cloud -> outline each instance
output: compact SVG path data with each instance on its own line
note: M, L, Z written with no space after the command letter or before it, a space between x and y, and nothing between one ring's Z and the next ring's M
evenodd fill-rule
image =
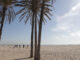
M66 18L72 17L78 15L79 15L80 11L80 3L77 4L71 8L69 12L66 13L62 16L57 16L57 20L61 21L62 20Z
M56 19L57 23L55 28L52 28L52 31L55 32L55 37L57 37L57 39L56 38L52 38L57 40L59 40L57 41L61 40L62 42L62 40L70 42L71 41L72 42L73 40L75 44L75 41L75 40L79 41L79 42L76 42L76 43L80 43L80 42L79 40L80 40L80 3L78 3L74 6L67 12L63 15L61 16L57 16Z
M79 2L76 6L72 7L72 11L75 11L79 9L80 8L80 4Z
M70 33L71 36L76 37L80 37L80 31L76 31L78 32L74 32Z
M75 29L78 25L79 24L76 24L80 22L79 18L80 20L80 13L79 15L80 11L80 3L78 3L78 4L72 7L69 12L66 13L62 16L58 16L56 17L57 23L56 28L51 29L54 31L62 31L60 30L65 31L71 29L75 26Z

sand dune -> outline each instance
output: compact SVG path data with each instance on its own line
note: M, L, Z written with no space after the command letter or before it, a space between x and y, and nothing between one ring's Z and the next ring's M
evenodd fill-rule
M80 60L80 46L76 45L78 46L42 46L41 49L41 60ZM34 58L30 59L29 56L30 52L30 48L26 46L25 48L20 47L22 48L10 46L4 45L5 46L1 45L0 48L0 60L34 60L32 59Z

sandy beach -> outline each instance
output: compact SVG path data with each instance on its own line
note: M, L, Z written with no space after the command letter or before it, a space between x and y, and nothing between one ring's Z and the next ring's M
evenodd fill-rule
M75 45L73 46L42 46L41 49L41 60L80 60L80 46L79 45ZM11 45L7 46L9 45L0 45L0 60L33 60L33 58L29 58L30 51L30 47L25 46L25 48L22 47L18 48L20 47L15 47Z

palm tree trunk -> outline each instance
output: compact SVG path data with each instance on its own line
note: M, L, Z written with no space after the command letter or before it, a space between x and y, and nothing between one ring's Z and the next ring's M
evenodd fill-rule
M31 31L32 29L31 34L31 47L30 58L34 57L33 56L33 37L34 25L34 14L33 12L32 23L32 27Z
M2 18L0 30L0 38L1 40L2 31L4 23L6 10L6 7L4 5L2 12L3 10L2 14Z
M34 60L36 60L37 54L37 14L35 14L35 49Z
M39 24L39 28L38 39L38 43L37 56L37 60L40 60L40 50L41 42L41 38L42 28L43 16L44 6L44 2L45 4L44 0L43 1L41 11L40 21Z

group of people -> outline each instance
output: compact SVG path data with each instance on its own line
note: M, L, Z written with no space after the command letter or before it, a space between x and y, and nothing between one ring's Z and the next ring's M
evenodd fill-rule
M25 45L14 45L14 47L18 47L21 48L21 47L25 48ZM29 47L29 45L26 46Z

